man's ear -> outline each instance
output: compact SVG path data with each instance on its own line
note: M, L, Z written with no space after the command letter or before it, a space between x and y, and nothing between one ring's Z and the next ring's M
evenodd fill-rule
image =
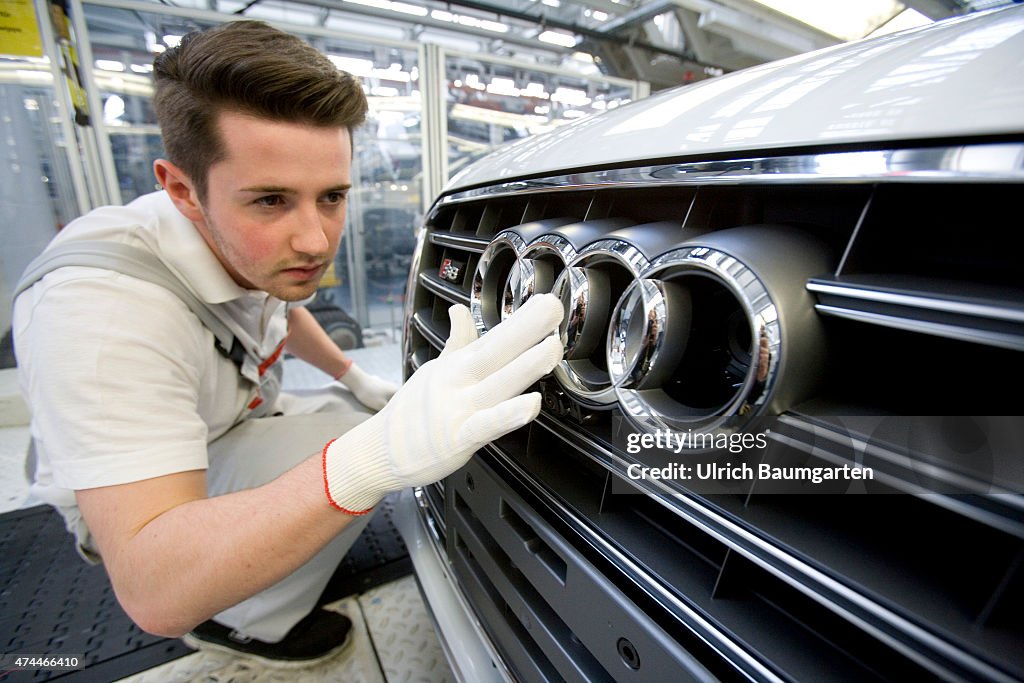
M203 221L202 209L194 183L185 172L171 162L165 159L156 159L153 166L154 173L158 182L165 190L178 210L188 219L193 222Z

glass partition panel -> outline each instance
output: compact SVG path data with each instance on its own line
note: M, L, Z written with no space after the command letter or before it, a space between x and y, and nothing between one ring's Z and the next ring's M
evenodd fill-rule
M0 164L0 226L4 245L0 255L0 368L14 367L10 330L12 295L17 282L24 269L64 225L79 214L67 153L77 148L77 141L66 141L61 124L61 106L54 90L49 60L42 58L0 57L0 139L3 145L4 163Z
M155 56L178 42L185 33L213 25L209 22L117 8L85 5L86 24L94 61L92 69L102 105L102 117L108 133L122 200L125 204L156 189L152 168L153 161L164 154L153 106L152 62Z
M449 178L467 165L503 144L557 127L578 118L619 106L633 98L633 85L596 77L545 70L458 54L450 54L446 56L448 169Z

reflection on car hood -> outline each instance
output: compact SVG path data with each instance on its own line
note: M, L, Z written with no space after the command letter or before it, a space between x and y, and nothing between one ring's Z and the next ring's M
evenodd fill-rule
M512 144L473 164L453 178L446 191L552 172L649 160L699 158L704 155L862 142L923 140L1024 132L1024 78L1020 77L1024 54L1024 7L1018 6L954 19L897 34L835 46L674 89Z

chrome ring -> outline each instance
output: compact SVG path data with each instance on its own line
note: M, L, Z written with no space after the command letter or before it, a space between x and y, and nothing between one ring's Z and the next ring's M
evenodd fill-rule
M677 365L685 349L691 318L689 291L670 282L645 278L634 281L626 291L616 306L606 345L608 373L615 388L643 390L660 384Z
M593 407L609 406L615 402L615 397L604 361L603 343L606 337L615 293L607 273L602 265L609 264L622 269L633 279L648 265L647 259L635 246L621 240L607 239L589 244L570 260L556 282L553 290L562 300L565 312L559 331L560 338L566 350L564 358L554 370L554 374L564 389L583 403ZM598 364L593 361L596 354L602 362Z
M576 253L571 243L562 236L554 234L545 234L536 238L522 248L519 254L519 274L510 275L510 286L507 291L515 292L513 311L535 294L552 292L555 283L567 263L575 257Z
M776 379L782 343L777 309L763 284L753 271L733 256L710 247L688 246L670 251L654 260L640 275L641 280L623 295L616 307L613 326L609 330L607 348L609 368L615 380L614 391L626 416L640 428L651 432L661 429L680 431L738 431L766 402ZM687 278L706 278L721 286L736 299L750 329L749 363L741 383L723 405L708 409L685 405L669 396L661 386L671 370L685 354L685 348L674 348L677 361L667 363L659 355L678 345L679 334L671 329L687 306L681 305L661 307L661 303L670 299L664 295L673 288L686 289ZM672 335L671 341L661 337L661 333ZM744 352L733 344L732 353ZM645 316L637 322L637 314ZM702 282L691 279L690 284Z
M515 307L517 293L510 291L514 272L517 285L528 278L522 275L519 262L519 255L524 247L524 240L518 233L508 230L500 233L488 244L481 256L474 276L470 300L470 310L475 322L479 334L483 334L507 317L506 309Z
M534 259L548 255L552 255L558 258L564 266L576 257L576 250L568 239L556 234L544 234L532 240L525 248L523 252L523 258Z

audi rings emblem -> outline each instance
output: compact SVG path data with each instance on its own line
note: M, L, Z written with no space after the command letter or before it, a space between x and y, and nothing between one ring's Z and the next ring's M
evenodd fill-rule
M535 293L554 291L566 310L558 331L566 353L552 373L564 390L582 405L594 409L609 409L617 403L626 417L643 430L711 431L739 429L764 406L776 379L781 347L781 331L777 310L763 282L743 262L728 253L709 246L679 245L650 262L634 244L607 236L577 250L563 234L545 234L527 243L514 229L500 232L483 251L473 280L471 311L481 334L503 321Z

